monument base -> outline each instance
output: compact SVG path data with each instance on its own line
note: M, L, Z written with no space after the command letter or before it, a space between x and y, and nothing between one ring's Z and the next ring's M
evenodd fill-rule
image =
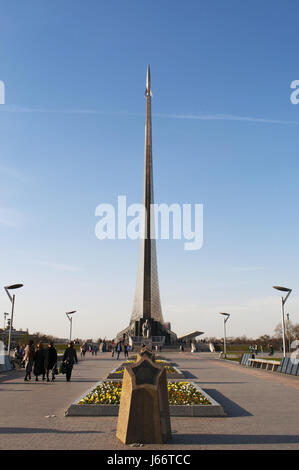
M145 338L141 336L130 336L129 339L129 345L133 348L137 349L135 348L141 349L139 348L143 345L150 349L156 348L156 346L159 348L163 346L165 342L165 336L153 336L149 338Z
M150 327L150 337L152 338L152 342L153 346L167 345L172 344L177 344L177 335L173 332L169 330L162 324L152 319L148 320ZM116 341L131 341L130 344L133 345L133 342L136 342L136 346L140 347L144 342L147 335L143 336L143 326L146 321L144 318L131 322L129 326L125 329L121 331L117 334Z

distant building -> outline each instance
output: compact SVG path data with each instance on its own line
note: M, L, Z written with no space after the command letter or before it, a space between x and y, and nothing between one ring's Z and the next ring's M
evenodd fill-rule
M69 343L69 339L65 338L55 338L54 343L65 344L67 345ZM75 344L79 344L78 343L74 341Z
M17 330L13 328L12 327L11 336L12 341L18 341L18 340L28 336L29 338L29 333L28 329L24 331L25 330ZM3 331L2 329L2 339L5 341L9 336L9 326Z

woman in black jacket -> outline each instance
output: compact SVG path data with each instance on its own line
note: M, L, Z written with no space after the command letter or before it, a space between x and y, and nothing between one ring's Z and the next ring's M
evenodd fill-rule
M57 367L57 352L52 341L48 344L48 348L45 351L45 353L44 364L47 378L47 382L49 382L49 373L51 370L52 374L52 381L56 380L55 379L55 370Z
M41 375L42 375L42 380L45 380L45 375L44 358L44 354L45 352L43 348L43 343L39 343L35 354L34 370L34 374L36 377L36 379L34 380L38 381L38 376Z
M69 382L71 377L73 365L78 362L76 351L73 346L73 342L71 341L68 345L68 346L64 353L62 360L66 369L66 380Z

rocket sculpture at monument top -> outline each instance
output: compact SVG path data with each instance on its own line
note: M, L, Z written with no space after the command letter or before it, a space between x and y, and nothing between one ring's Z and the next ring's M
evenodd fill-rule
M148 65L147 70L145 98L146 102L145 142L144 155L144 173L143 204L145 209L144 214L144 237L140 238L139 260L135 296L133 310L131 318L131 322L141 320L150 320L164 324L163 320L160 297L157 267L156 246L156 239L150 235L155 233L154 222L154 218L151 212L151 204L154 204L153 185L152 143L151 101L152 96L151 85L150 68Z
M146 84L146 88L145 95L147 97L148 96L152 97L151 85L150 74L150 68L148 64L147 71Z

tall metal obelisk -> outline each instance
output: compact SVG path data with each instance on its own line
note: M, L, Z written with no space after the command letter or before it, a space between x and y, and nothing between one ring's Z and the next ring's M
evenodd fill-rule
M155 238L151 238L155 232L153 214L151 214L151 206L154 202L153 185L152 141L151 102L152 95L151 86L150 68L148 65L147 70L145 98L146 102L145 142L144 155L144 183L143 204L145 209L144 232L144 237L140 238L139 261L136 288L131 323L141 320L140 325L147 319L163 325L163 319L160 298L157 267L156 246L156 242Z

